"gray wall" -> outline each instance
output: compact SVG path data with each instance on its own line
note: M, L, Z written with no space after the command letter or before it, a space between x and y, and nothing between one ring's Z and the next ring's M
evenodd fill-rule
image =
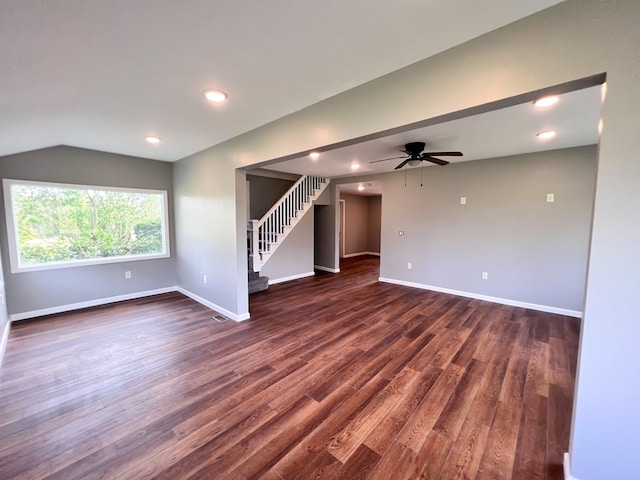
M344 255L363 253L367 251L368 247L368 203L365 197L361 196L345 194L341 194L340 199L345 201L344 218L344 228L343 232L344 238Z
M379 196L365 196L341 193L339 198L345 201L345 219L344 238L345 244L344 255L347 256L355 254L372 253L380 253L380 228L381 204Z
M260 219L291 187L296 182L289 180L253 175L247 174L245 178L249 181L250 195L249 194L250 203L249 210L251 219Z
M333 243L335 242L334 236L335 210L333 205L316 205L314 208L314 266L318 266L327 269L334 270L336 267L333 256L335 251ZM332 187L329 185L328 190Z
M9 254L2 257L9 314L20 314L113 297L127 295L175 286L176 280L173 250L175 245L174 236L170 234L172 257L164 259L145 260L17 273L10 273ZM4 178L90 185L156 189L168 191L170 232L174 232L172 194L172 164L164 162L69 147L59 146L0 158L0 176ZM3 198L0 210L0 250L8 252L7 230ZM124 270L132 271L132 279L124 279Z
M600 145L586 298L582 326L571 447L573 475L586 479L632 478L636 472L638 444L636 420L640 386L633 380L640 355L635 344L640 335L636 301L637 273L640 268L640 165L640 137L636 132L640 114L640 60L633 46L640 44L640 2L611 0L569 0L471 41L350 90L180 161L176 168L176 212L177 218L178 268L180 281L191 286L202 264L219 272L220 279L213 288L203 291L209 301L227 304L236 312L247 312L246 260L246 213L245 186L234 182L235 169L293 155L301 156L310 150L519 95L532 100L542 89L605 72L608 86ZM202 218L211 218L219 228L201 226Z
M209 149L181 160L174 165L174 182L178 284L182 288L199 297L213 306L217 306L224 313L235 319L248 319L247 250L246 176L244 171L236 169L234 163L225 155L218 157L214 150ZM203 280L203 275L207 275L207 284Z
M368 251L371 253L380 253L381 227L381 211L382 197L378 195L376 196L368 196Z
M313 274L314 270L314 250L313 246L314 238L314 209L310 208L307 212L298 222L294 228L279 247L268 260L262 268L261 275L266 275L272 281L276 281L288 278Z
M420 187L417 170L409 170L406 188L404 173L398 172L382 176L384 190L381 277L568 310L581 311L584 299L585 280L597 158L596 146L453 164L444 168L430 167L425 170L424 186ZM546 203L546 193L555 193L555 203ZM481 272L488 272L488 280L481 280ZM459 204L462 196L466 197L466 205ZM412 262L412 270L407 269L407 262ZM403 237L398 234L401 229L406 233Z

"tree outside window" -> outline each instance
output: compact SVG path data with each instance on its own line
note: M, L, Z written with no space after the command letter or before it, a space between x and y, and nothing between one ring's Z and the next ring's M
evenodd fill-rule
M10 247L12 259L12 269L17 271L136 259L168 256L166 207L167 195L162 191L122 189L5 180L4 184Z

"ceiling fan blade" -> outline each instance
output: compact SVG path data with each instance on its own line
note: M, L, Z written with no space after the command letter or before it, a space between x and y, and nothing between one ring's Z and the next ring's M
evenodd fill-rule
M407 158L404 156L400 156L398 157L394 157L388 158L372 161L368 162L371 163L376 163L391 160L403 158Z
M423 160L427 161L443 166L449 164L450 162L429 156L425 156L424 155Z
M423 154L425 157L430 156L463 156L462 152L456 151L452 152L424 152Z
M396 165L395 170L400 169L406 165L411 159L406 159L397 166Z

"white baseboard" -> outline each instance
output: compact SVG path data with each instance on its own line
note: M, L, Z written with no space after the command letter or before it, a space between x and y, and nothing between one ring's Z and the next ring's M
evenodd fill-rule
M331 273L339 273L340 271L340 269L338 268L336 269L318 265L314 265L314 269Z
M555 307L495 297L478 294L422 284L400 280L387 278L383 277L379 277L379 281L383 282L423 289L435 291L464 297L482 300L490 302L519 307L545 312L580 318L582 317L582 312Z
M356 253L344 254L342 258L349 258L358 256L371 255L376 256L380 256L380 253L378 252L358 252Z
M122 295L69 304L43 309L8 315L11 322L48 315L76 310L86 308L112 303L129 300L176 291L177 287L173 286L164 288Z
M2 334L0 338L0 367L2 364L2 362L6 348L8 340L8 338L10 330L10 322L11 321L7 320L4 327Z
M175 292L179 292L217 312L235 321L241 321L249 319L249 313L238 315L233 313L226 309L206 300L199 296L180 287L174 286L152 290L111 297L102 298L84 302L62 305L45 309L37 310L9 315L9 320L13 322L52 314L60 313L112 303L166 293Z
M307 272L299 274L289 276L276 279L270 279L268 283L270 285L276 284L308 277L316 275L315 274L315 272L311 271L313 272Z
M199 296L181 287L175 287L174 291L177 291L201 304L237 322L248 320L250 316L249 312L242 314L236 314Z
M564 480L578 480L577 478L571 475L570 466L570 457L568 452L565 452L563 456L563 462Z

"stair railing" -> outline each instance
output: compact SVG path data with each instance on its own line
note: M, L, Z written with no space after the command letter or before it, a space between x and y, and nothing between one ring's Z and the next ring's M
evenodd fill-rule
M248 229L251 233L249 237L249 247L254 265L261 265L262 254L270 250L270 244L278 242L278 236L283 234L285 227L289 226L298 213L315 194L316 190L320 189L325 182L324 178L311 176L302 176L271 208L260 220L249 220Z

